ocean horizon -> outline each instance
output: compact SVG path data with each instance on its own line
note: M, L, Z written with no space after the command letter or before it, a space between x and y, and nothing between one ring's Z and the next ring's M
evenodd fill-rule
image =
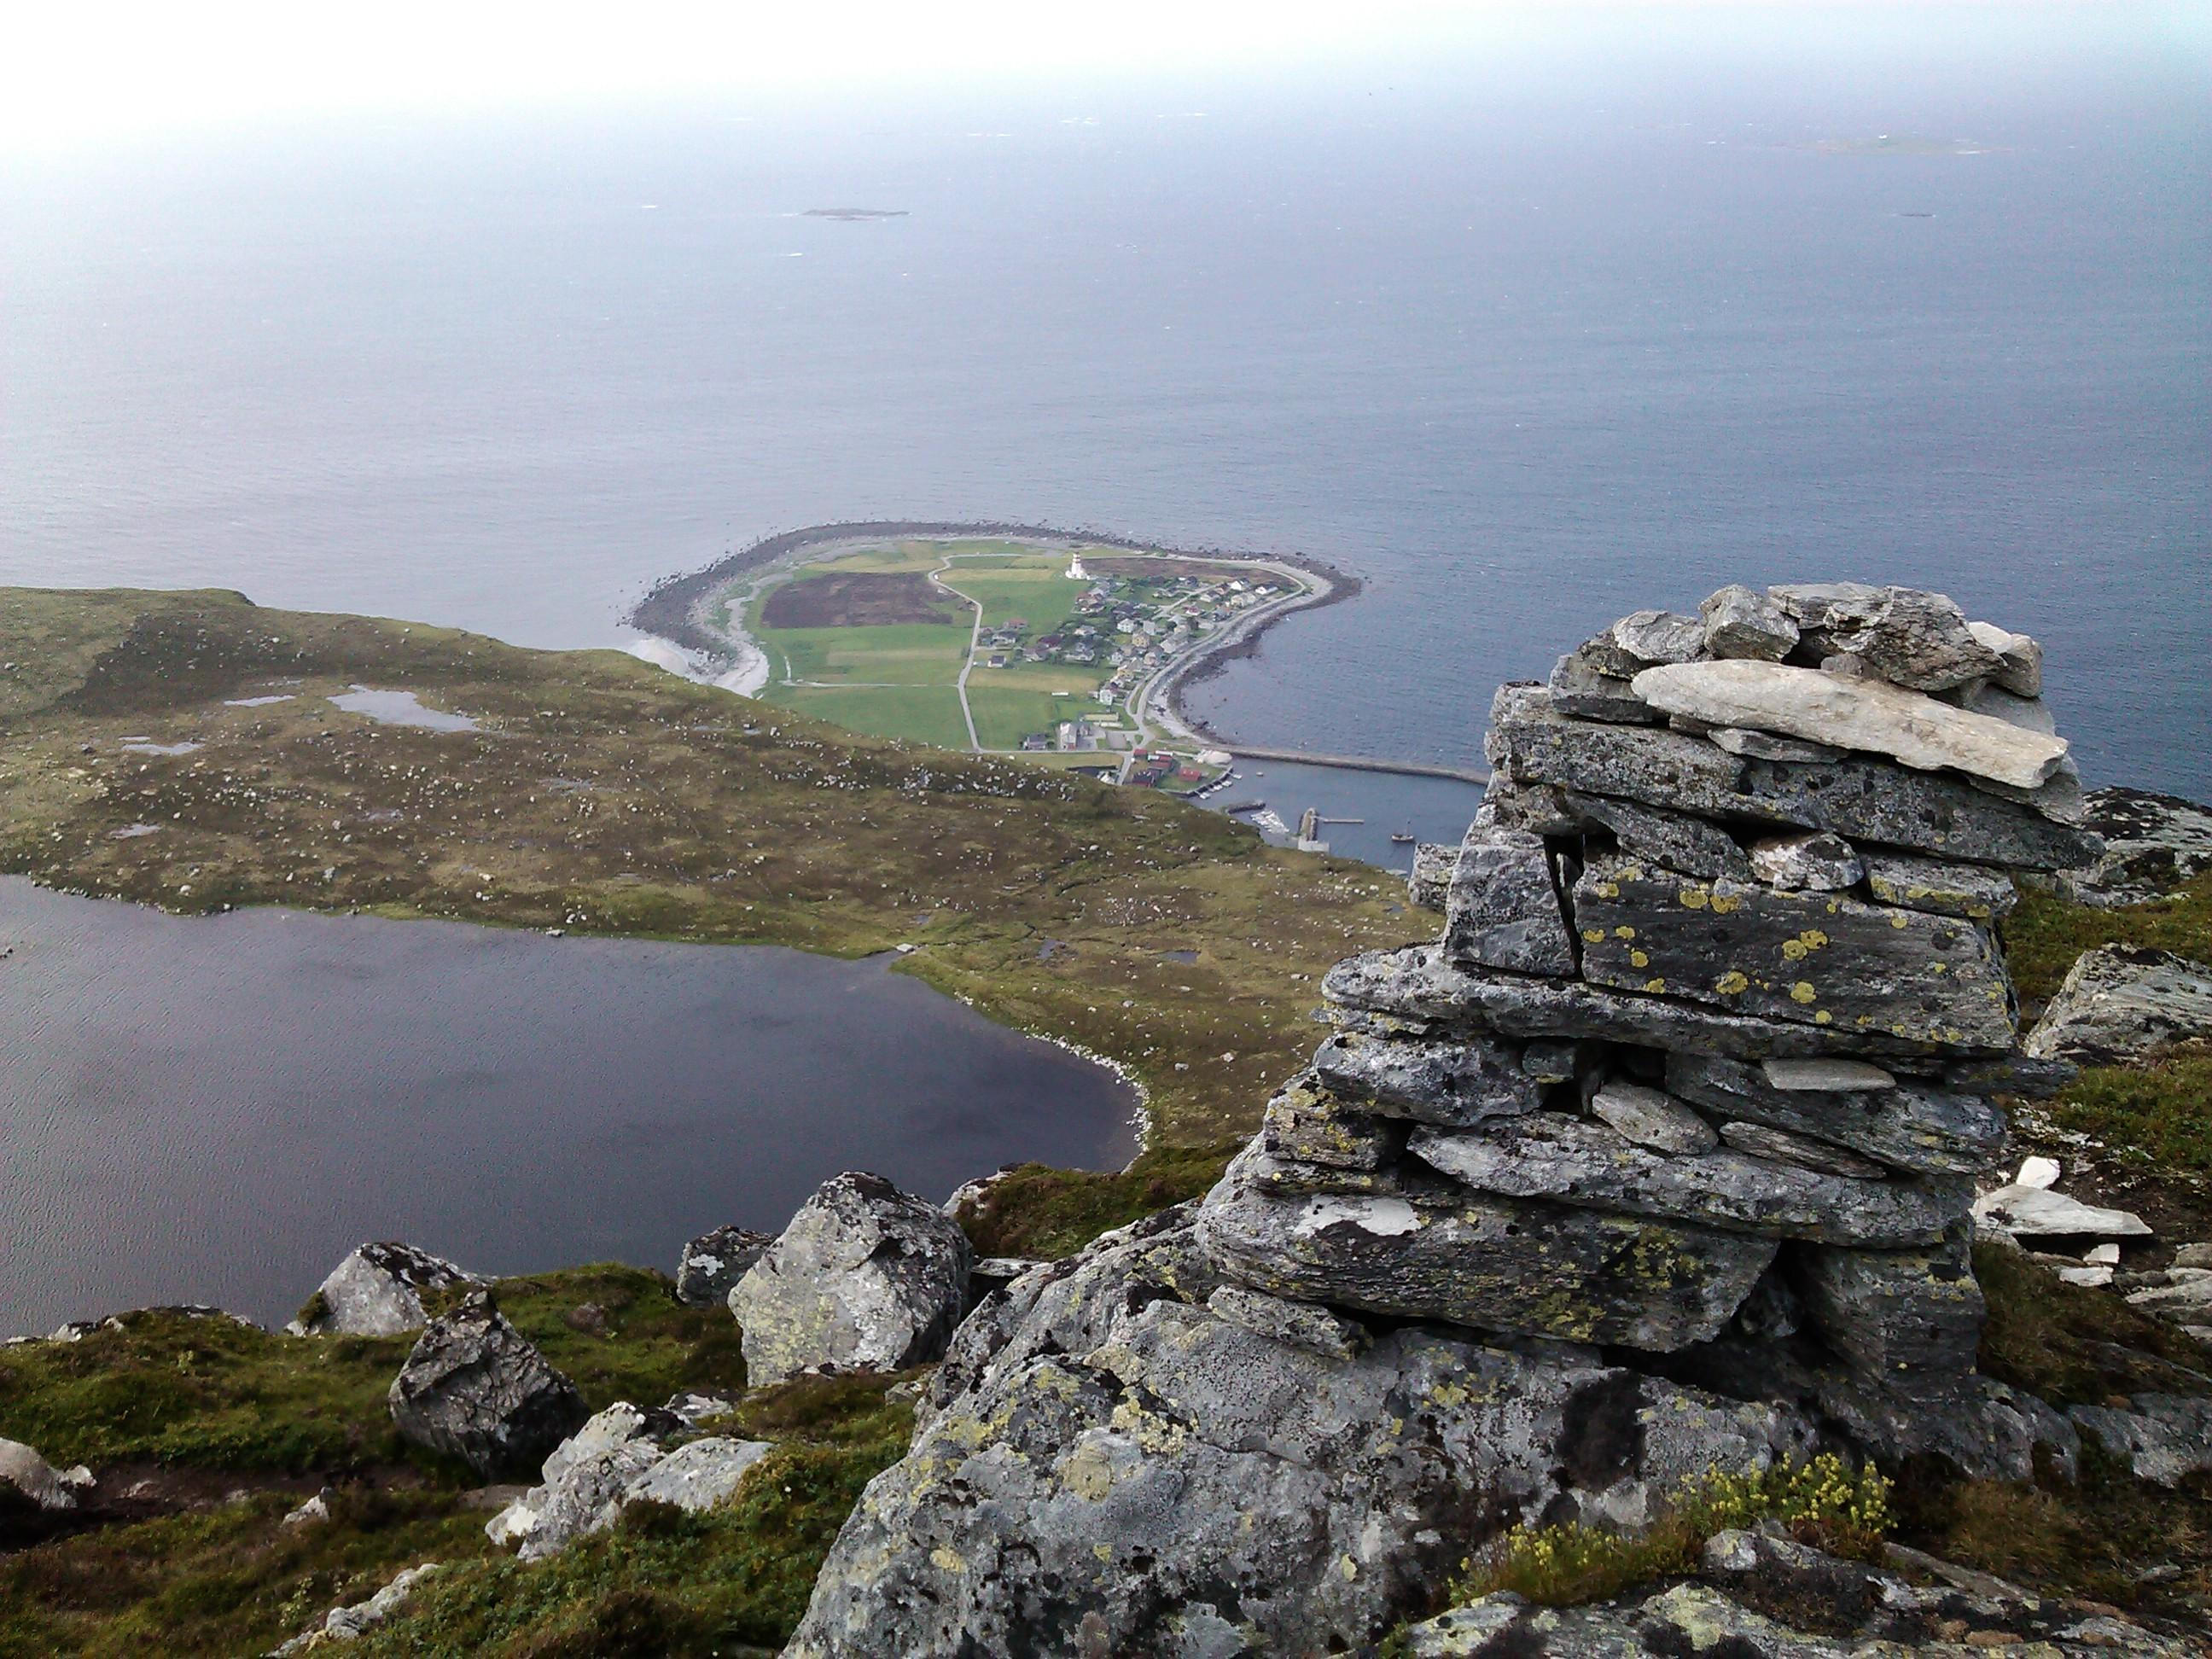
M2051 698L2090 781L2211 794L2212 219L2197 169L2212 121L2203 58L2166 13L2057 9L2034 21L1967 12L1835 31L1826 54L1732 14L1687 20L1643 53L1538 24L1499 51L1195 86L1162 79L718 99L465 117L356 118L0 162L0 581L235 588L269 605L406 616L548 647L629 643L623 617L650 584L784 529L858 518L1006 519L1328 561L1366 584L1356 602L1292 617L1188 699L1194 714L1244 742L1477 765L1489 696L1629 609L1693 604L1720 583L1845 577L1930 586L2047 646Z

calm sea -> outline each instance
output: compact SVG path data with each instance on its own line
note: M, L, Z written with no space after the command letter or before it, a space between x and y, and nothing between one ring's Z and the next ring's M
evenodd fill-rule
M84 159L0 161L0 580L234 586L267 604L404 614L550 647L609 643L646 584L774 530L842 517L1002 517L1327 556L1369 580L1360 601L1290 623L1195 702L1246 740L1462 763L1476 758L1489 696L1631 607L1689 604L1723 580L1845 576L1928 584L2049 645L2052 694L2092 778L2212 794L2212 91L2202 8L1786 8L1533 17L1485 50L1269 80L966 88L259 131ZM869 222L804 216L843 206L903 212Z

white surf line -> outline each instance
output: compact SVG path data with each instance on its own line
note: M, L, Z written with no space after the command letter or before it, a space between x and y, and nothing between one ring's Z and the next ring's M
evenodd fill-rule
M951 569L955 556L948 552L939 567L928 573L930 582L970 605L975 612L970 641L962 669L955 684L972 751L984 753L968 701L967 684L979 645L984 610L980 602L942 580L943 573Z

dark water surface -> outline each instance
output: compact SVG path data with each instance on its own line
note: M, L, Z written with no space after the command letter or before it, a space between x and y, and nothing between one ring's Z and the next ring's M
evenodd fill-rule
M1482 7L1486 33L1419 57L1347 53L1324 71L840 91L467 120L411 115L167 142L141 151L0 161L0 581L233 586L264 603L416 617L540 646L603 645L647 582L775 531L837 518L1007 519L1324 556L1368 579L1360 600L1293 619L1193 700L1233 738L1273 746L1477 763L1490 695L1633 607L1691 604L1722 582L1838 576L1918 582L2049 645L2051 694L2091 779L2212 794L2212 52L2202 5L1887 6ZM848 204L909 213L871 223L802 216Z
M23 1334L149 1302L210 1301L268 1321L286 1318L347 1249L368 1238L400 1237L490 1273L518 1273L611 1258L671 1269L685 1239L722 1222L778 1231L812 1187L842 1168L869 1168L932 1200L1012 1158L1110 1168L1129 1156L1134 1094L1099 1066L1000 1027L878 962L844 963L781 950L566 939L453 924L255 910L194 919L54 893L0 878L0 1334Z

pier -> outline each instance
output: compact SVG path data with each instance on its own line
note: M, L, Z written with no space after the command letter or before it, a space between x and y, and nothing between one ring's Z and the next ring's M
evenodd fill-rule
M1238 759L1261 761L1271 760L1342 769L1447 779L1478 785L1487 785L1491 776L1487 771L1440 765L1281 749L1232 744L1224 746Z

